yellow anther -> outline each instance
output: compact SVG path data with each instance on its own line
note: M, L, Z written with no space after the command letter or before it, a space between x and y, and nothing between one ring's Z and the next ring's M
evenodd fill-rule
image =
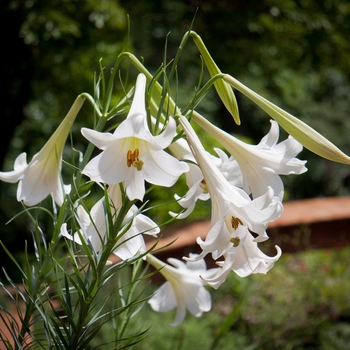
M243 225L243 223L240 219L233 216L231 218L231 224L233 229L235 230L237 229L239 225Z
M128 150L127 155L127 166L130 167L131 167L133 160L132 161L133 157L133 152L130 150Z
M133 152L130 150L128 150L127 155L127 166L129 167L134 166L139 171L142 169L144 162L138 158L139 156L139 150L137 147Z

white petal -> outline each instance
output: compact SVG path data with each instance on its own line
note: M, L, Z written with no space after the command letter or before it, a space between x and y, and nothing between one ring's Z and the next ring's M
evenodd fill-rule
M143 171L139 171L134 167L133 166L129 168L128 175L125 179L125 185L126 193L127 197L131 200L138 199L142 201L145 193L145 187Z
M263 137L258 145L259 146L268 146L266 147L271 148L273 147L277 144L279 136L279 127L277 122L273 120L270 120L271 125L269 133Z
M234 261L235 260L231 261L227 258L226 258L224 263L223 263L221 268L219 269L217 274L214 277L210 278L205 278L203 275L202 278L203 280L214 289L218 289L225 281L231 270ZM234 259L234 254L230 256Z
M186 264L182 261L178 259L174 258L169 258L168 257L167 262L175 267L180 270L185 270L183 271L187 270L187 268Z
M144 175L147 182L161 186L169 187L173 185L181 174L189 170L188 164L179 161L164 151L150 151L144 161Z
M210 311L212 303L211 302L211 297L209 291L202 287L197 288L192 290L196 292L197 293L193 294L195 297L195 302L188 300L187 305L186 303L187 308L191 314L197 317L201 316L203 312L207 312Z
M170 117L169 116L168 124L165 129L162 133L154 137L154 142L159 145L160 148L163 149L167 148L171 143L174 137L176 129L176 123L174 119Z
M122 205L122 196L119 184L115 184L117 185L112 185L108 187L108 193L112 202L111 205L114 206L115 210L118 210Z
M206 264L204 259L193 262L187 262L186 265L187 269L191 270L192 271L197 271L201 273L207 271L206 268ZM189 256L189 257L193 257L199 255L197 254L190 253Z
M113 184L117 184L123 181L126 176L128 168L127 169L126 158L127 151L123 152L125 147L122 147L119 141L113 144L113 147L110 147L94 158L86 165L82 172L85 175L89 176L93 181L105 183L112 185Z
M61 225L60 231L60 235L80 245L82 244L81 240L78 234L76 233L73 235L69 234L67 228L67 224L65 223Z
M186 315L186 307L187 305L185 304L186 300L181 299L177 299L177 306L175 318L173 322L173 323L170 324L170 326L175 327L179 326L184 320Z
M211 228L204 242L198 236L197 241L204 253L209 254L207 253L212 253L212 255L215 260L219 257L223 255L226 251L232 244L228 245L230 241L230 235L226 228L225 221L225 216L223 218L217 221Z
M146 76L142 73L140 73L137 78L135 85L135 90L132 104L129 111L128 116L130 116L134 114L146 114L145 98L146 86L147 81Z
M109 145L115 141L115 139L113 135L109 133L101 132L83 127L82 129L81 127L81 132L83 136L97 147L100 149L105 150Z
M263 194L269 185L273 186L280 198L283 196L283 184L281 180L276 177L280 174L299 174L307 171L304 166L305 162L294 158L302 148L301 144L291 138L279 144L276 144L279 131L278 124L272 121L270 133L264 137L258 145L250 145L243 142L213 125L197 113L194 117L197 123L213 135L231 154L238 162L242 172L244 181L243 185L245 190L249 193L251 192L254 198Z
M141 234L136 234L136 236L134 231L129 231L123 235L118 241L118 245L120 245L112 252L116 255L119 256L122 260L126 260L131 258L138 254L142 254L146 251L145 247L145 243L143 238Z
M195 202L193 202L193 204L188 207L185 211L181 213L177 213L170 211L168 212L170 216L174 217L172 218L181 219L179 220L186 218L191 214L195 207Z
M25 152L23 152L17 157L14 163L14 170L19 172L23 170L27 167L27 163L26 156L27 156ZM34 155L33 159L34 159L36 155Z
M134 219L134 224L137 231L144 234L153 235L157 235L160 231L160 229L158 225L152 220L148 217L142 214L138 214Z
M4 172L0 172L0 180L10 183L15 183L19 181L24 175L24 173L27 167L26 156L26 152L22 152L16 159L14 163L14 171Z
M154 137L150 132L148 128L146 118L146 113L142 114L134 114L130 116L121 123L114 132L113 137L116 139L124 139L128 138L133 137L149 142L153 141Z
M151 306L154 311L160 312L164 312L169 311L175 308L176 306L176 300L174 292L169 282L165 282L155 293L154 295L148 302Z
M29 206L35 205L47 197L50 193L56 193L57 187L59 187L62 191L62 185L60 181L59 174L59 170L57 164L55 160L51 158L48 162L37 162L34 164L29 164L26 170L26 173L22 180L19 181L17 192L17 200L22 201ZM63 203L58 203L56 204L60 205Z
M80 226L85 229L86 228L91 224L90 216L89 215L81 204L77 208L77 214Z
M251 274L260 273L266 274L273 266L275 261L277 261L281 255L281 251L279 247L276 247L277 253L275 257L270 257L261 252L256 243L252 239L251 235L249 235L244 246L236 256L234 261L233 270L241 277L245 277Z
M63 204L65 194L67 194L65 190L69 191L70 190L70 186L65 186L65 185L61 183L61 179L58 176L57 178L57 182L56 186L53 187L53 191L51 194L56 204L60 206Z

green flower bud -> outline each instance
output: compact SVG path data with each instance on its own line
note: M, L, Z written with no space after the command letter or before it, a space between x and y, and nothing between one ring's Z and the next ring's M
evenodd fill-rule
M221 79L217 79L214 83L217 93L227 109L233 117L236 124L240 126L240 120L238 106L233 90L231 86ZM203 58L205 64L208 70L211 77L222 73L214 61L207 49L200 36L196 32L191 31L190 33L194 41L194 42Z

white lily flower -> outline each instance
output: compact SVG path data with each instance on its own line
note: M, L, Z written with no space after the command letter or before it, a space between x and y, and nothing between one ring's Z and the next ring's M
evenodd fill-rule
M215 137L237 161L241 169L243 176L243 188L248 194L252 194L253 198L260 196L266 192L268 185L272 187L275 193L281 200L283 199L284 189L283 183L279 175L301 174L307 171L307 168L303 165L307 162L300 160L294 157L302 151L302 145L291 136L283 142L277 144L279 136L279 127L277 122L271 120L271 127L269 133L262 139L258 145L250 145L243 142L215 126L197 113L194 113L193 118L197 123Z
M152 135L147 124L147 117L145 105L145 100L146 78L144 74L139 74L136 82L134 98L129 112L127 117L116 129L113 134L109 133L104 133L85 128L81 129L82 134L91 142L101 149L102 153L95 157L87 164L82 173L90 177L93 181L105 183L111 185L124 182L127 196L131 200L138 199L143 200L145 189L144 181L153 184L161 186L169 187L173 185L181 174L188 171L189 169L187 164L178 160L163 150L170 145L175 134L176 124L173 118L169 118L168 125L162 133L156 136Z
M57 205L61 206L64 200L64 195L70 192L70 186L66 186L62 183L61 174L61 168L62 164L61 160L64 146L72 125L85 99L79 96L60 125L51 137L39 152L34 155L30 163L27 165L27 156L25 152L21 153L16 159L14 163L14 170L7 172L0 172L0 180L11 183L19 182L17 190L17 201L23 201L24 205L31 206L36 205L49 195L52 196Z
M196 317L200 317L202 313L210 311L211 307L211 298L210 293L206 290L204 281L199 276L205 276L205 278L209 278L217 273L217 268L207 270L206 265L204 260L193 262L189 262L185 263L178 259L170 258L167 260L172 266L161 261L152 255L148 254L145 259L162 274L167 281L155 292L155 294L148 302L154 311L161 312L166 312L171 310L177 308L175 319L171 326L177 326L182 323L186 315L186 310Z
M204 242L199 236L197 242L203 250L196 258L184 258L188 261L201 259L210 253L215 260L228 254L236 256L242 249L247 237L252 232L258 235L253 241L258 242L263 241L267 239L266 228L269 222L276 219L281 215L283 207L279 198L275 196L272 188L268 187L267 192L261 196L252 200L245 191L229 183L216 166L211 163L207 154L190 124L185 117L180 117L179 121L185 132L188 140L198 163L201 167L212 202L211 228Z
M225 261L217 261L217 265L221 267L217 275L211 278L201 277L209 285L215 289L218 289L225 280L230 272L234 271L238 276L243 277L258 273L266 274L274 265L274 264L280 257L282 253L281 249L276 245L277 252L276 256L270 257L264 254L259 248L252 235L249 233L245 235L241 248L233 252L228 252L224 255Z
M113 253L124 260L128 259L138 254L142 254L146 252L146 246L142 234L146 234L155 236L161 231L156 223L146 216L138 212L138 208L133 204L124 219L124 223L131 219L131 224L127 231L122 234L117 242L117 246ZM81 230L81 234L84 238L86 242L89 242L96 253L100 251L103 244L105 243L107 228L106 224L107 220L107 214L105 211L105 198L103 197L91 208L90 215L80 204L77 208L77 217ZM111 204L112 217L116 217L122 204L122 200L119 185L113 185L108 188L108 193L110 198ZM82 244L78 233L69 234L67 228L67 224L63 224L61 228L61 235L69 239L74 241L78 244Z

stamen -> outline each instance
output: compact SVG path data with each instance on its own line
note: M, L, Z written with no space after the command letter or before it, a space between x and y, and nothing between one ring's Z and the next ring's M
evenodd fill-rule
M142 170L142 169L144 162L138 158L139 156L139 150L137 147L133 152L130 150L128 150L127 155L127 165L128 167L135 166L138 171Z
M131 167L133 160L132 161L133 157L133 154L131 150L128 150L127 155L127 166L130 167Z
M243 223L240 219L233 216L231 218L231 224L233 229L235 230L237 229L239 225L243 225Z

